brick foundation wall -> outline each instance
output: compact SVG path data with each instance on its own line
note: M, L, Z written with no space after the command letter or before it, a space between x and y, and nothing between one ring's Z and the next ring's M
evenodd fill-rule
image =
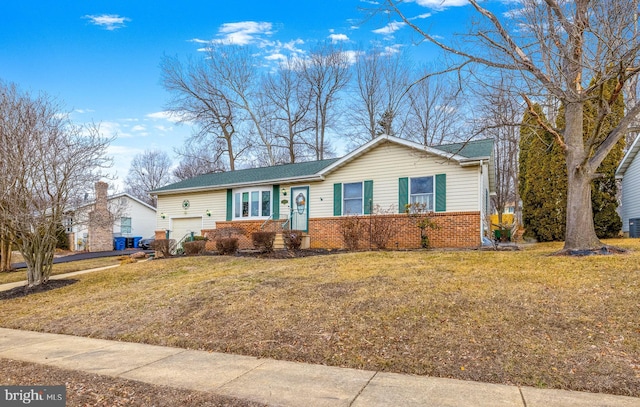
M480 212L450 212L432 214L431 219L437 225L436 229L426 229L426 233L429 239L430 246L436 248L468 248L477 247L481 244L480 235ZM391 233L387 243L387 248L392 249L398 248L403 249L417 248L421 247L420 231L416 224L417 220L402 213L392 215L378 215L378 219L393 222ZM309 220L309 231L311 248L338 249L344 247L340 226L346 217L331 217L329 218L313 218ZM203 236L210 236L224 228L236 228L242 230L244 234L233 236L239 238L239 248L244 249L253 248L251 237L252 232L260 231L264 221L225 221L216 223L217 229L208 229L200 231ZM358 216L363 232L360 244L363 249L369 248L369 225L371 220L371 230L375 234L376 229L370 216ZM283 221L271 221L261 230L272 231L279 231L278 227ZM207 250L215 250L215 241L209 240L206 247ZM156 232L156 238L164 238L164 232ZM375 245L371 244L372 249Z
M432 221L437 225L436 229L425 229L426 233L429 239L430 246L436 248L462 248L477 247L481 244L480 235L480 212L452 212L450 213L432 214ZM392 249L397 248L404 249L421 247L420 229L416 225L417 219L402 214L394 215L379 215L379 219L386 219L393 223L392 229L387 244L387 248ZM309 230L311 237L311 248L344 248L340 225L344 217L310 219ZM369 230L376 234L376 228L372 221L370 226L369 216L360 216L360 221L363 226L363 236L360 244L362 248L369 248ZM370 247L375 248L373 242Z

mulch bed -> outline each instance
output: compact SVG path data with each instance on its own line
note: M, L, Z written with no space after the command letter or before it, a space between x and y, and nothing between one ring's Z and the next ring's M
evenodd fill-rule
M50 280L43 284L37 286L31 287L23 286L0 292L0 300L5 300L18 298L26 296L32 294L40 293L67 286L75 283L79 280L73 279L60 279L58 280Z

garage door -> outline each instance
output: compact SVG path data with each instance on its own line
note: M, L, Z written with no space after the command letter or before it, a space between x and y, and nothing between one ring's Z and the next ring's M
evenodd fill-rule
M172 228L170 238L179 241L184 237L192 232L196 235L200 235L202 227L202 217L195 217L191 218L182 218L172 219Z

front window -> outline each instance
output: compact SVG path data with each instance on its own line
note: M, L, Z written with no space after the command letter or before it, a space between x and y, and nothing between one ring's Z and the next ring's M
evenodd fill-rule
M270 190L254 190L248 190L236 192L234 194L234 218L238 219L247 218L256 218L269 217L271 214L271 194Z
M433 176L429 176L427 177L418 177L410 179L410 203L413 211L429 212L434 210L434 187Z
M129 217L122 217L121 220L121 233L124 234L131 234L131 218Z
M73 232L73 219L70 217L66 217L64 220L63 224L65 228L66 233L68 233L68 234Z
M343 210L344 214L348 215L363 214L363 185L360 181L359 183L350 183L344 184L343 189Z

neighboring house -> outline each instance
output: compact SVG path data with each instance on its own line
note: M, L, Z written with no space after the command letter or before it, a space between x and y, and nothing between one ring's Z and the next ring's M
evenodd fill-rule
M480 245L482 237L489 232L488 216L490 196L495 190L493 140L485 140L429 147L392 136L380 136L341 158L207 174L163 187L151 192L158 198L156 239L168 236L179 241L190 234L205 235L216 229L233 227L242 229L247 233L240 239L241 247L250 247L250 232L262 230L277 230L283 227L305 231L308 246L312 248L339 248L344 247L340 231L345 216L358 215L367 220L381 208L394 224L394 233L389 243L389 248L405 248L420 247L420 233L415 219L405 214L405 205L416 202L423 203L433 214L433 219L439 227L428 232L432 247L475 247Z
M616 172L616 178L621 180L621 203L620 212L622 220L622 230L625 236L634 237L640 237L640 154L638 154L640 150L640 137L637 137L623 158Z
M156 229L156 209L142 201L126 193L106 197L107 183L96 183L96 199L80 206L67 214L65 222L71 250L80 251L100 251L113 250L113 237L153 237Z

